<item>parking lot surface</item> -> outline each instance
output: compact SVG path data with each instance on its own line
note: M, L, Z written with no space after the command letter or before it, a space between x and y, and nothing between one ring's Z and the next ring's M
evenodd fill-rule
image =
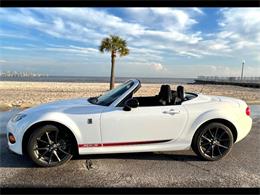
M82 156L69 162L63 166L51 168L40 168L35 166L30 160L25 157L14 154L8 150L7 145L6 135L2 132L0 136L1 150L0 175L0 186L3 187L260 187L260 154L259 150L260 136L260 117L258 116L253 119L253 127L249 135L239 143L235 144L230 154L225 158L219 161L214 162L202 161L191 151L167 152L145 153L124 154L102 155L94 155ZM1 129L4 125L12 114L6 112L1 114ZM92 167L88 169L85 162L91 162L87 159L91 159Z

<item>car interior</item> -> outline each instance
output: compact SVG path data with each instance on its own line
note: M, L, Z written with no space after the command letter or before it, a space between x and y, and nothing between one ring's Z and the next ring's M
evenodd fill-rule
M139 104L139 106L157 106L176 105L180 105L184 100L185 102L184 87L182 86L178 86L176 91L170 89L172 88L168 85L162 85L160 89L159 94L155 96L136 97L133 97L138 100Z
M128 99L132 98L136 99L139 103L139 107L158 106L177 105L181 105L182 102L193 99L193 98L197 97L197 95L192 93L185 93L184 88L183 86L177 86L177 87L176 91L171 89L170 85L162 85L158 94L159 95L151 96L144 96L136 97L132 95L139 89L137 89L126 97L118 106L120 107L124 106L124 104Z

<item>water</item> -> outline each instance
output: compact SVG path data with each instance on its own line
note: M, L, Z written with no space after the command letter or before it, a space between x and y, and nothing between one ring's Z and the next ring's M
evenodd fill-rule
M1 82L2 81L21 81L40 82L74 82L93 83L107 83L110 81L110 77L93 77L85 76L87 77L79 76L49 76L47 77L0 77ZM150 78L136 77L134 78L138 79L143 83L157 83L161 84L165 83L172 84L181 84L192 83L194 82L194 78ZM129 79L133 79L130 77L116 77L116 82L123 82Z
M22 110L16 108L14 109L12 109L8 111L2 112L0 112L0 135L3 134L5 134L6 130L6 126L8 121L9 121L11 117L20 111ZM251 111L251 116L253 119L260 118L260 105L250 105Z

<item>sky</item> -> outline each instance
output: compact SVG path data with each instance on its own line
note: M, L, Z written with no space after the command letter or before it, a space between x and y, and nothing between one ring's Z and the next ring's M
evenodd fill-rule
M102 39L110 35L117 35L126 40L130 51L128 56L116 59L116 76L139 77L162 77L193 78L201 75L214 76L240 76L242 62L245 61L244 76L260 76L260 8L127 8L0 8L0 71L9 71L32 72L54 75L79 76L110 76L110 53L101 54L98 49Z

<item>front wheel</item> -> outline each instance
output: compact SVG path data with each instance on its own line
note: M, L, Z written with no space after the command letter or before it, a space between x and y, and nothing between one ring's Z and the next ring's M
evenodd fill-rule
M192 143L192 148L195 153L200 157L203 159L211 161L219 160L225 156L230 152L233 145L233 136L232 132L228 127L223 124L215 122L207 125L199 129L195 134Z
M45 125L35 130L31 135L28 142L27 149L28 154L31 159L38 165L45 167L51 167L60 165L65 163L69 161L72 157L72 143L69 135L66 131L62 131L55 126L51 125Z

